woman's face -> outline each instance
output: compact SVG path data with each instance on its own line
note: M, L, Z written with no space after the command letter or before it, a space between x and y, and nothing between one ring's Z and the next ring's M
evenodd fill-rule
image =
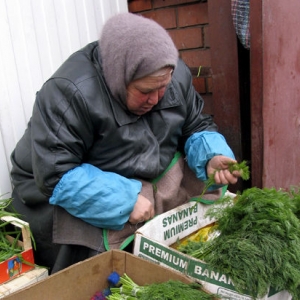
M162 98L165 92L167 85L170 83L172 75L172 68L164 68L161 73L163 74L154 76L150 75L134 81L129 84L127 88L127 94L126 105L129 111L137 115L142 115L150 111Z

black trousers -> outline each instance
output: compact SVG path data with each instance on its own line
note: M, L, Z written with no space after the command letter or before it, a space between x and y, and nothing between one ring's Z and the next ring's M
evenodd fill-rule
M56 257L55 263L52 269L50 274L53 274L74 264L81 261L94 256L101 253L83 246L77 245L60 245L58 253ZM124 251L132 253L133 249L133 243L130 243L124 250Z
M96 255L100 253L96 251L88 248L84 246L76 245L59 245L59 249L56 256L54 265L53 266L49 274L53 274L70 266L75 263L79 262Z

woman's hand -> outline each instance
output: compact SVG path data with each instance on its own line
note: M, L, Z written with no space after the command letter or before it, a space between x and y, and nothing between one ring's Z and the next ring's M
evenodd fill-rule
M150 201L145 197L141 195L139 195L137 201L131 214L130 213L129 222L132 224L136 224L144 222L153 218L155 215L154 207Z
M221 184L225 185L230 184L235 184L240 176L240 173L237 171L233 171L233 173L230 172L228 168L230 163L236 163L237 161L225 156L219 155L218 156L214 156L207 164L206 170L208 176L214 174L214 179L216 184Z

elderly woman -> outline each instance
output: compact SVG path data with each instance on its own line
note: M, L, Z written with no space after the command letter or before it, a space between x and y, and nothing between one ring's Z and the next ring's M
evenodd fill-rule
M50 268L53 273L83 259L112 248L123 248L131 242L134 231L146 221L161 213L188 201L190 197L200 195L208 175L214 174L217 185L235 184L240 173L229 173L228 164L234 162L234 155L209 115L202 114L203 100L194 90L191 75L187 67L178 57L178 52L167 32L154 21L129 13L117 15L108 20L104 27L99 41L91 43L69 57L37 93L32 116L27 129L11 155L13 168L11 174L14 187L12 205L30 225L36 244L35 259L36 263ZM215 186L216 190L205 196L218 197L220 186Z

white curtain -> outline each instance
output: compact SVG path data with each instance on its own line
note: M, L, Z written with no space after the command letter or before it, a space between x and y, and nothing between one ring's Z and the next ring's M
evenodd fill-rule
M11 168L10 155L16 144L23 134L31 115L35 94L41 86L70 54L92 41L97 40L104 22L111 16L117 13L128 11L127 0L0 0L0 199L10 197L12 188L9 173Z

